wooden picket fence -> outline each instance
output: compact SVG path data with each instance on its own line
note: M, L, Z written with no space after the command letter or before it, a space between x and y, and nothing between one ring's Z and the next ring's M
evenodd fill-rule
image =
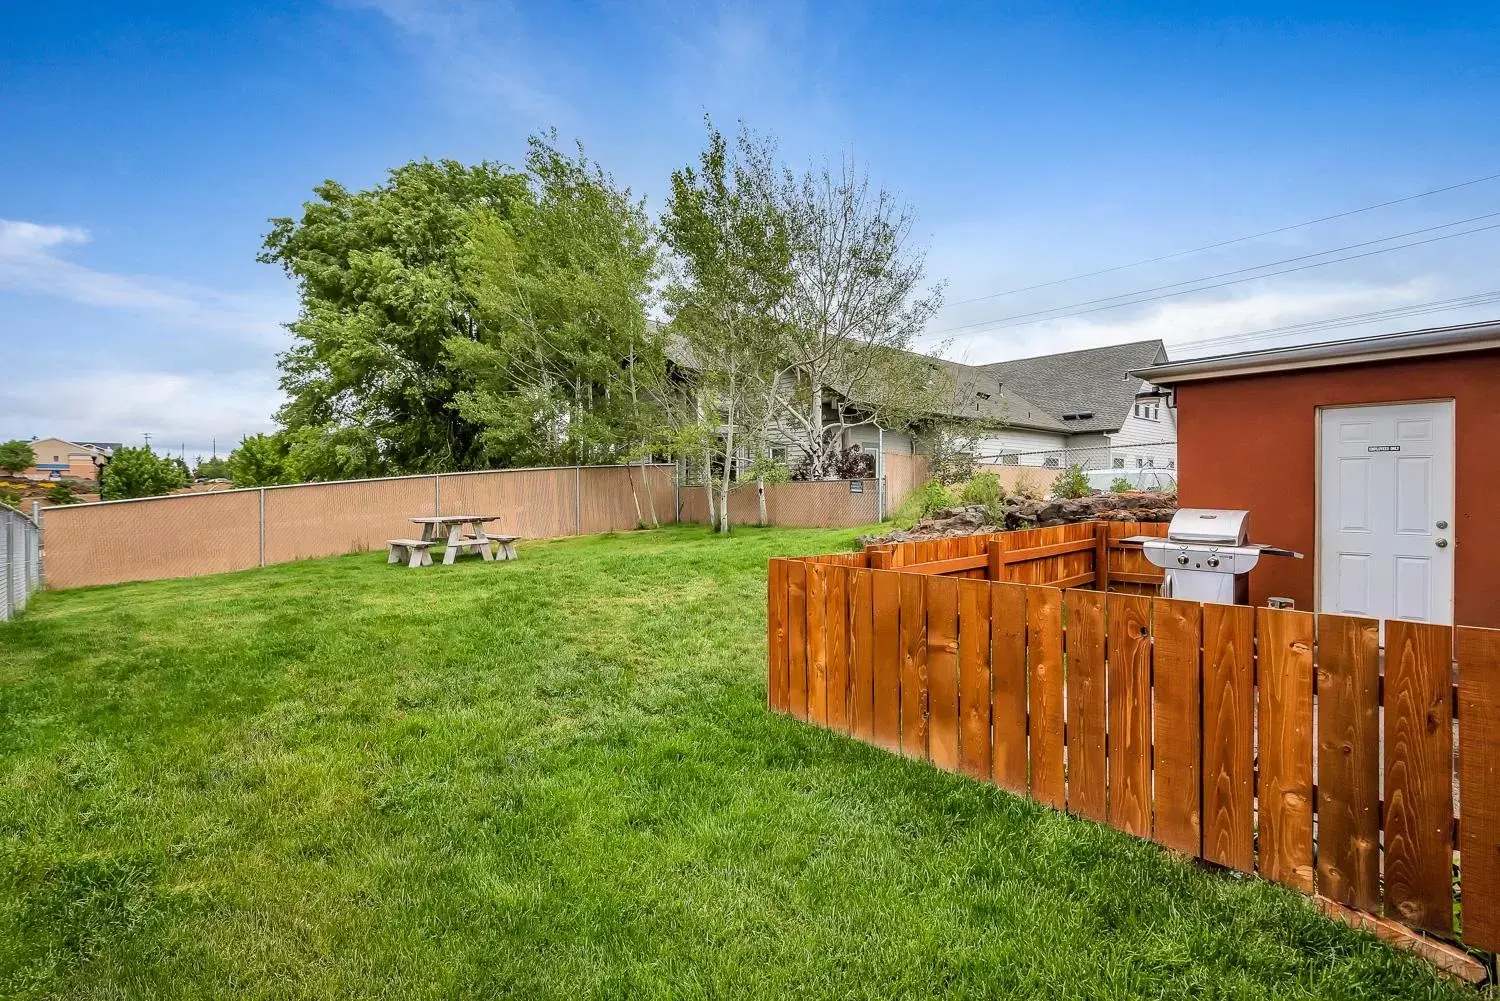
M1389 621L1371 619L1175 600L1102 589L1150 586L1109 549L1112 528L1085 525L941 542L936 549L874 547L862 553L771 561L769 573L769 701L772 709L981 780L1218 864L1263 876L1317 897L1324 910L1420 950L1452 972L1475 980L1485 969L1462 952L1406 930L1455 941L1455 886L1461 890L1461 942L1474 950L1500 947L1500 630Z

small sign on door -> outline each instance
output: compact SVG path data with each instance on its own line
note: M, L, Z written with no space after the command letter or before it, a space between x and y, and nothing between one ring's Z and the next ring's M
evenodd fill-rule
M1398 452L1402 449L1400 445L1372 445L1367 447L1367 452Z

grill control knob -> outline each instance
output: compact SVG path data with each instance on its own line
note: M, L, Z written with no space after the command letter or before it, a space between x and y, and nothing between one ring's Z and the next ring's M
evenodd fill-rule
M1220 564L1220 559L1216 556L1209 556L1206 561L1206 565L1211 568L1217 568Z
M1177 557L1177 561L1180 565L1184 566L1188 565L1189 561L1189 557L1185 554L1182 554Z

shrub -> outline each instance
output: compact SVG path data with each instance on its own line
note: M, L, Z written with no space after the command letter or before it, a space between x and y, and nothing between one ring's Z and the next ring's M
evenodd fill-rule
M984 505L987 509L996 507L1004 500L1005 494L998 475L992 472L983 472L976 475L962 485L959 492L959 501L964 505Z
M1117 476L1111 482L1109 486L1109 491L1115 493L1130 492L1135 490L1135 486L1126 478L1122 476Z
M827 458L825 464L827 475L833 479L850 479L873 478L875 471L874 454L863 450L858 446L850 446ZM811 458L805 455L791 474L791 479L803 481L811 478Z
M939 510L955 506L959 503L958 497L938 480L934 479L928 481L907 497L891 516L891 520L898 528L907 529L912 527L921 519Z
M1014 497L1037 500L1041 499L1041 490L1036 481L1030 473L1022 473L1017 478L1010 491Z
M8 487L0 488L0 502L6 505L14 508L18 508L23 498L19 492Z
M1080 466L1075 464L1069 466L1056 476L1051 488L1052 495L1061 499L1073 499L1089 496L1092 492L1088 479Z
M60 506L76 503L78 499L72 484L65 481L59 481L49 486L46 493L49 503Z

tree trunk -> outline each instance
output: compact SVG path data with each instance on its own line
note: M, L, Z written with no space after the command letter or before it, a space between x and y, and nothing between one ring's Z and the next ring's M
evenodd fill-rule
M719 531L726 534L730 531L730 523L728 507L731 474L733 469L735 451L733 398L732 397L726 410L726 425L724 455L725 459L720 490Z
M651 522L653 528L660 528L660 523L654 501L654 494L649 479L647 461L644 457L641 461L641 473L643 488L646 495Z
M706 445L703 454L703 484L706 498L708 522L712 526L716 527L717 523L711 460L712 455L710 450Z
M635 479L631 471L631 465L627 459L626 467L627 475L630 485L631 493L637 519L637 526L640 527L644 524L639 496L636 488Z
M765 490L765 482L763 476L758 476L756 482L758 502L758 524L763 527L767 525L767 512Z

